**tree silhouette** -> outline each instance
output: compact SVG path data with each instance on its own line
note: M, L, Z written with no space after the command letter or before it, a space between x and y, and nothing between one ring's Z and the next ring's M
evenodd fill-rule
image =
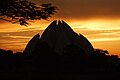
M99 49L95 49L94 52L95 54L99 55L103 55L103 56L108 54L110 53L106 50Z
M21 25L27 26L29 24L28 21L33 20L38 20L42 19L46 20L53 15L56 11L56 7L49 3L50 4L44 4L40 5L40 6L35 4L35 3L27 1L28 0L0 0L0 20L4 20L10 22L14 24L15 23L19 23Z

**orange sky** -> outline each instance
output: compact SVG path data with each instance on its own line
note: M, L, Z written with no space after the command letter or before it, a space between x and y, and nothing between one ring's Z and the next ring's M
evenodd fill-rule
M54 5L58 7L58 11L57 12L54 16L47 21L42 20L40 21L36 21L33 23L28 27L21 26L17 24L13 24L6 22L0 21L1 25L0 23L0 48L13 50L16 51L23 51L24 48L27 43L35 34L40 33L40 35L43 31L53 20L58 19L62 19L66 21L74 30L75 32L83 34L89 41L93 44L94 48L98 48L107 50L111 53L109 54L116 54L120 56L120 49L119 51L120 45L120 9L119 11L120 6L120 4L119 6L120 1L116 0L40 0L42 1L36 0L30 0L28 1L33 1L38 3L42 2L43 3L50 2Z

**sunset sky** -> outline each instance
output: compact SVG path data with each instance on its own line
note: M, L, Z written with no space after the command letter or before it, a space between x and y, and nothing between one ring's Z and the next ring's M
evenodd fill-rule
M21 26L18 24L13 24L8 22L2 21L0 21L0 48L8 50L9 49L15 51L23 51L26 45L31 38L38 33L42 34L42 33L47 26L54 20L63 20L69 24L73 29L75 32L83 34L92 44L94 48L105 49L103 50L108 50L110 54L112 54L119 55L120 58L120 1L120 0L30 0L28 1L32 1L38 4L39 5L42 3L51 3L56 6L57 6L58 9L56 14L52 17L48 19L49 21L42 20L38 21L31 22L31 24L29 27Z

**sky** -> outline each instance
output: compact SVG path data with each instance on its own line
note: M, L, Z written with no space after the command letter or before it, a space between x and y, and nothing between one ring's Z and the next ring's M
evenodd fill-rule
M0 48L5 49L9 49L15 51L23 51L25 47L31 38L38 33L42 34L42 33L49 24L54 20L63 20L69 24L73 29L75 32L83 34L92 44L94 48L100 48L98 49L108 50L109 53L112 54L120 56L120 9L120 4L119 6L120 0L28 0L31 1L37 3L35 4L41 5L41 3L51 3L55 6L57 7L57 12L52 17L48 19L48 21L43 20L31 22L31 25L27 27L23 26L21 26L18 24L13 24L8 22L2 21L0 21Z

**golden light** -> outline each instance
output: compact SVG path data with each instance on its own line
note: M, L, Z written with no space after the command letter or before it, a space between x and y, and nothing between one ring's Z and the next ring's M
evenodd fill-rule
M72 28L73 30L79 34L80 33L82 34L93 44L94 48L106 49L107 50L112 54L119 54L119 51L115 49L119 49L120 41L120 20L105 20L99 19L95 19L93 20L65 20ZM23 26L21 26L18 24L14 24L8 23L0 24L1 28L0 33L1 33L0 38L1 36L0 45L1 43L0 48L13 50L14 51L23 51L27 43L35 34L40 33L40 36L42 33L47 27L51 22L51 19L50 21L46 21L42 20L40 21L36 21L31 23L31 25L27 27Z

